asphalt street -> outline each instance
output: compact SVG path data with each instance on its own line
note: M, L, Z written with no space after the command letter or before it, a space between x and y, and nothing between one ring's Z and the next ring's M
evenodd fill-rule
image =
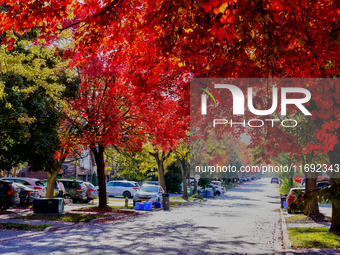
M277 184L270 184L270 179L261 179L242 184L222 196L189 206L183 206L166 211L155 211L128 220L96 224L90 226L62 231L58 231L37 236L6 242L0 244L0 253L5 254L95 254L246 254L264 254L283 253L282 237L279 208L279 189Z

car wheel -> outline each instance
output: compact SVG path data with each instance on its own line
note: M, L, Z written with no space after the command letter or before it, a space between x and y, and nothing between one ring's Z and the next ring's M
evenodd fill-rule
M216 191L216 195L219 196L221 195L220 191Z
M129 191L125 191L123 194L124 198L127 198L125 197L130 198L131 197L131 193Z
M26 196L23 203L25 205L29 204L28 203L29 198L27 194Z

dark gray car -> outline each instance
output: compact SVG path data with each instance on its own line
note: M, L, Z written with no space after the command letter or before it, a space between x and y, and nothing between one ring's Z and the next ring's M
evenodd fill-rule
M68 199L72 199L74 203L87 200L86 189L85 185L81 181L68 179L58 179L58 181L62 182L65 188L65 191L64 198Z
M98 198L98 194L95 186L91 183L87 182L83 182L83 183L86 187L87 198L86 202L90 202L90 201Z

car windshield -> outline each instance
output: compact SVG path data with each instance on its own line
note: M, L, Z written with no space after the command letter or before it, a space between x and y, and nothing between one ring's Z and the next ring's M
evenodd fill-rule
M37 186L44 187L45 185L40 181L36 181L35 183ZM47 181L46 184L47 186Z
M95 186L93 184L89 183L86 184L91 188L95 189Z
M156 186L144 186L144 187L142 186L139 190L139 191L146 192L157 193L159 188Z

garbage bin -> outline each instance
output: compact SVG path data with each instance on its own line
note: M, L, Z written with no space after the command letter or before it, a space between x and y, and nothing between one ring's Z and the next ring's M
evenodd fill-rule
M165 194L167 193L163 194L162 193L163 203L163 210L169 210L170 208L169 194Z
M34 214L63 214L64 212L64 198L38 198L33 200L33 210Z

